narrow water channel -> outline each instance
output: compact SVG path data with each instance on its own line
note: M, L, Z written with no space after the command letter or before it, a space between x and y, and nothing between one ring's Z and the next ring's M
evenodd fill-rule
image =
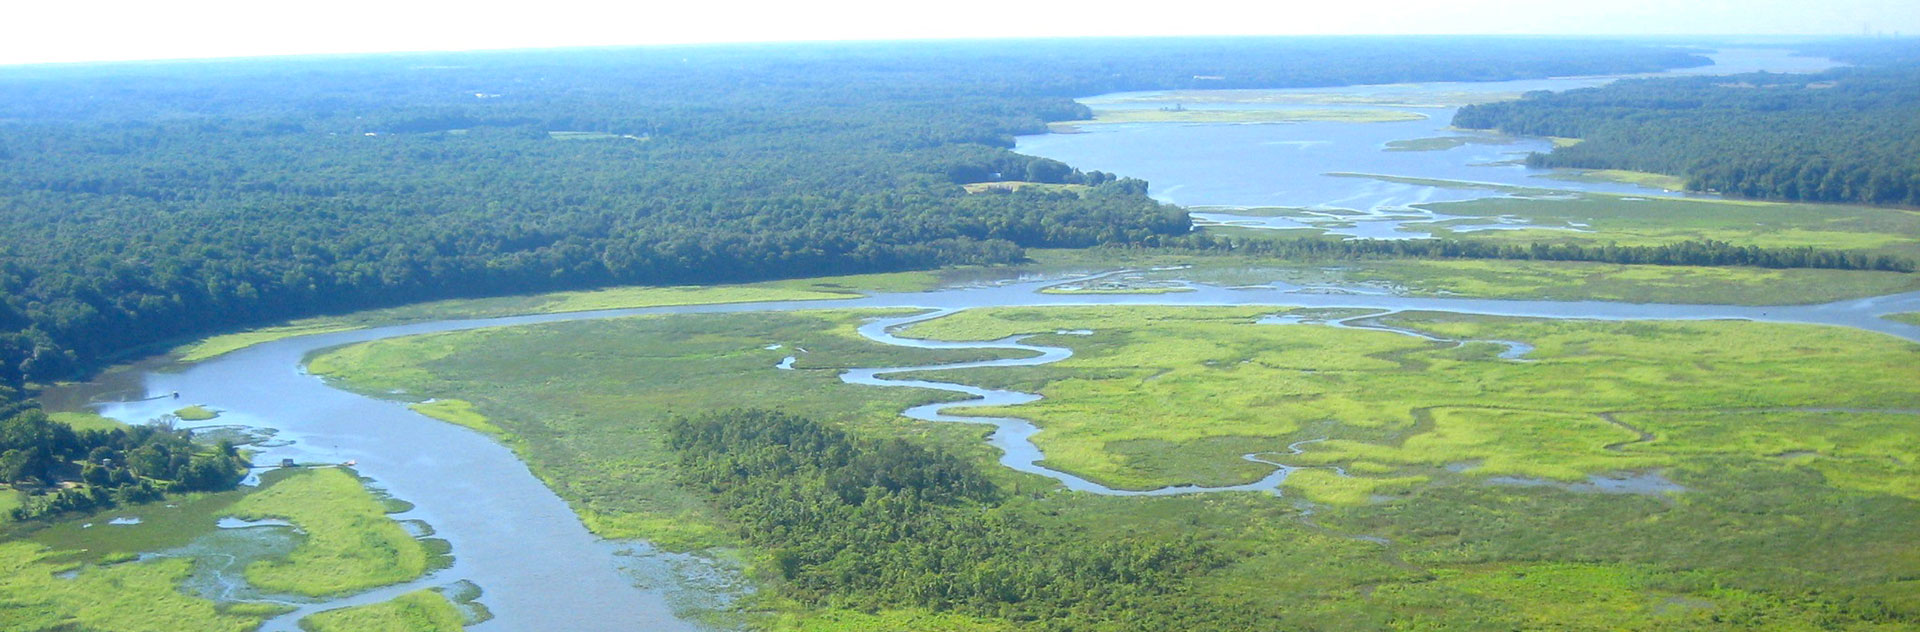
M444 331L671 313L719 313L864 308L919 308L930 313L871 322L861 332L881 342L927 348L982 347L1028 349L1038 355L1008 362L1033 364L1067 358L1068 350L1022 343L1018 338L984 343L950 343L904 339L887 331L893 327L967 308L1066 305L1254 305L1375 310L1423 310L1526 317L1590 319L1736 319L1848 326L1920 341L1920 327L1882 319L1883 314L1920 310L1920 292L1815 305L1766 307L1491 300L1326 294L1286 284L1234 289L1192 284L1193 291L1150 295L1071 295L1041 293L1054 279L836 300L686 306L428 322L283 339L184 367L154 361L111 372L94 382L50 389L42 400L53 410L87 408L135 424L169 413L185 400L225 411L207 426L240 424L276 430L280 443L260 456L270 461L288 457L303 462L358 462L357 471L416 508L401 517L425 521L453 546L454 565L409 587L473 580L486 591L482 600L496 616L477 630L696 630L696 626L673 615L671 586L639 587L627 566L638 543L605 541L588 532L568 506L506 448L481 434L419 415L400 403L337 390L301 369L308 353L338 345ZM1109 493L1184 493L1204 490L1178 488L1140 492L1115 490L1037 465L1044 456L1026 440L1034 428L1023 420L998 418L993 440L1008 466L1052 476L1070 489ZM968 393L995 403L1019 403L1032 395L952 384L907 382L911 385ZM901 385L884 374L945 367L876 367L849 371L846 379L858 383ZM306 610L376 601L403 592L406 586L375 591ZM980 421L946 415L937 404L905 412L919 419ZM1277 479L1248 484L1244 489L1270 489Z

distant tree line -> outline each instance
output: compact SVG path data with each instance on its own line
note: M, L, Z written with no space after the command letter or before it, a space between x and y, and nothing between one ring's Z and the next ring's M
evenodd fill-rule
M1281 257L1313 259L1344 259L1368 257L1403 257L1560 261L1582 261L1642 265L1699 266L1744 266L1770 268L1805 268L1913 272L1916 264L1908 259L1886 255L1797 247L1775 248L1736 245L1718 240L1690 240L1670 244L1635 246L1538 243L1524 244L1448 239L1387 240L1367 239L1333 240L1314 238L1286 239L1237 239L1200 234L1167 243L1202 249L1223 250Z
M67 378L118 354L189 336L294 317L424 300L633 284L705 283L1016 261L1026 248L1151 243L1190 231L1186 214L1145 197L1146 184L1009 152L1014 137L1088 112L1070 97L1110 91L1199 87L1276 87L1427 80L1477 80L1656 70L1705 62L1688 52L1638 44L1517 38L1231 38L1103 41L732 46L0 68L0 311L0 384ZM1087 194L965 195L958 183L1023 180L1091 185Z
M1920 65L1848 68L1810 75L1757 74L1630 80L1592 89L1528 93L1522 100L1462 107L1453 121L1456 126L1525 135L1575 137L1584 142L1529 157L1530 166L1623 169L1685 176L1688 188L1748 198L1920 206L1920 107Z
M154 500L167 493L232 489L239 481L246 465L232 444L223 441L210 448L195 444L191 431L150 424L103 430L75 430L66 424L50 420L38 409L30 408L0 419L0 480L25 495L23 504L11 510L11 519L18 521Z

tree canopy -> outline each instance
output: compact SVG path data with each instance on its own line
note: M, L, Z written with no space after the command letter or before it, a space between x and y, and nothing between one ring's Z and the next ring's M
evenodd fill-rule
M1581 138L1584 142L1529 157L1534 166L1639 170L1685 176L1690 189L1752 198L1920 206L1920 107L1920 69L1895 49L1876 47L1853 57L1877 64L1808 75L1763 73L1739 75L1629 80L1583 90L1529 93L1521 100L1461 108L1454 120L1455 126L1529 135Z
M1015 134L1042 132L1046 122L1087 116L1070 97L1119 90L1201 87L1265 87L1428 80L1472 80L1651 70L1705 62L1683 51L1635 44L1507 38L1207 39L718 46L396 55L0 68L0 304L0 383L63 378L123 352L181 337L292 317L422 300L631 284L702 283L1015 261L1025 248L1149 243L1191 230L1185 213L1147 198L1145 184L1008 152ZM1028 192L969 196L957 184L1000 179L1086 184L1086 194Z

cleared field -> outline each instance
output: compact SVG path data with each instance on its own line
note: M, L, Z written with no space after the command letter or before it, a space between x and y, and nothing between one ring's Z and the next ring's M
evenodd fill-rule
M1686 178L1679 176L1645 172L1608 169L1598 170L1559 170L1543 176L1548 179L1581 182L1617 182L1661 189L1668 191L1686 191Z
M76 430L105 430L125 426L122 422L91 413L65 412L54 412L48 414L49 419L66 424Z
M1002 181L998 182L971 183L962 185L964 190L970 194L979 194L993 192L1031 191L1046 193L1064 192L1083 193L1091 189L1088 185L1064 184L1018 181Z

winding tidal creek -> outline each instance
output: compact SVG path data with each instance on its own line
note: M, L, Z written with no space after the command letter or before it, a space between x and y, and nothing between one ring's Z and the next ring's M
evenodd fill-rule
M158 359L108 373L95 382L49 389L42 401L52 410L91 408L110 417L137 424L169 413L185 400L225 411L206 426L242 425L276 430L276 440L256 460L357 463L357 471L416 508L395 517L422 521L451 544L454 564L418 581L302 608L301 612L270 621L267 629L292 630L297 617L316 610L381 601L415 588L469 580L481 586L494 619L474 627L480 630L691 630L699 627L674 615L673 596L682 586L658 578L672 575L672 557L653 553L641 542L604 540L591 534L567 506L507 448L479 433L420 415L399 402L345 392L303 371L307 354L338 345L435 332L646 315L868 308L918 308L928 313L873 320L860 333L878 342L922 348L1029 349L1031 357L923 367L877 367L848 370L842 378L850 383L952 390L982 398L961 405L1031 402L1037 395L940 382L888 379L890 373L986 366L1034 365L1066 359L1069 349L1025 344L1018 338L972 343L915 340L894 335L900 326L970 308L1066 305L1126 305L1259 306L1358 309L1378 313L1415 310L1542 318L1627 320L1730 319L1855 327L1920 342L1920 327L1880 318L1886 314L1920 310L1920 292L1822 304L1772 307L1493 300L1333 294L1286 284L1233 288L1188 284L1192 292L1086 295L1040 293L1041 288L1062 283L1056 279L833 300L683 306L428 322L282 339L183 367ZM990 423L999 427L990 438L1007 466L1052 477L1070 490L1113 494L1172 494L1250 490L1272 492L1287 468L1252 484L1222 488L1177 487L1146 491L1117 490L1038 465L1044 456L1029 438L1039 430L1024 419L959 417L941 412L951 403L915 407L903 413L918 420ZM1363 321L1328 324L1379 328ZM1526 351L1509 348L1517 362ZM1272 464L1257 453L1247 459Z

